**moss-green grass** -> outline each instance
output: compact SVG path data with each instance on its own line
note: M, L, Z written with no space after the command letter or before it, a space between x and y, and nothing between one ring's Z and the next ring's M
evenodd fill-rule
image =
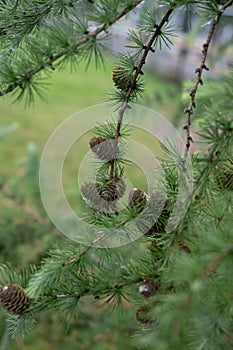
M24 102L12 104L13 98L8 95L0 100L0 128L13 123L18 123L18 129L6 136L4 140L0 140L1 144L0 159L2 171L12 174L16 171L20 158L25 156L27 149L27 144L31 141L35 142L40 152L41 152L52 131L63 121L68 117L78 111L93 105L106 102L106 94L113 86L111 78L111 71L114 64L113 59L106 59L105 69L96 70L92 63L86 71L85 67L85 63L80 64L78 71L70 73L69 69L59 71L55 71L51 79L48 80L48 89L45 93L45 101L36 98L34 106L24 108ZM173 107L172 111L169 95L177 88L172 84L155 77L151 72L146 72L145 76L146 84L146 91L144 96L144 100L139 100L138 103L145 104L165 114L166 117L170 118L176 105L177 97L173 98Z

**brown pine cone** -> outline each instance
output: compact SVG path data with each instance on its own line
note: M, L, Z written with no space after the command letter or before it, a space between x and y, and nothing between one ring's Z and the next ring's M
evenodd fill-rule
M106 182L104 186L102 191L101 196L104 200L110 202L120 199L124 194L126 188L126 184L125 183L122 179L118 177L114 177Z
M8 284L6 285L1 287L0 290L0 302L5 309L6 310L15 314L21 315L27 308L29 304L29 300L26 295L23 289L23 288L18 285L14 284Z
M158 289L158 285L154 282L153 278L152 278L146 277L148 278L144 278L141 285L139 286L139 290L140 294L144 296L146 298L148 298L152 296L156 293Z
M148 306L146 305L141 305L136 311L135 316L138 323L145 325L152 324L153 322L153 320L150 315L150 310Z
M131 190L128 195L128 206L131 208L135 209L140 213L144 208L147 203L147 197L146 193L143 190L135 188Z
M114 159L116 159L116 157L118 150L118 141L115 139L108 139L100 136L96 137L95 136L90 139L89 144L90 147L92 151L98 159L102 160L107 161Z

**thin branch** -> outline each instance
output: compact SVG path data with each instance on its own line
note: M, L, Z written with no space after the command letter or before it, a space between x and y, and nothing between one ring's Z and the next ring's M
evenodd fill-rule
M13 193L8 185L4 184L1 188L1 192L5 198L9 199L10 200L21 209L24 213L28 215L35 221L42 225L49 225L49 229L51 225L51 227L59 236L63 236L63 233L56 228L48 219L43 217L31 207L26 204L21 198Z
M49 222L43 218L40 214L36 212L30 207L18 196L13 193L9 187L5 184L1 187L1 191L3 195L13 201L22 211L28 215L29 215L36 221L41 224L48 224Z
M10 84L4 89L0 90L0 97L15 90L18 87L22 86L24 79L30 80L33 76L37 74L44 69L44 68L49 67L56 61L62 57L69 53L70 49L69 45L66 49L64 49L55 55L54 55L43 62L39 67L30 70L23 76L25 77L18 78L15 82ZM82 45L86 43L91 39L89 38L96 38L99 34L103 32L111 25L112 25L127 14L129 12L133 9L140 3L143 1L141 0L136 0L126 7L107 23L105 23L98 27L94 30L89 32L87 30L87 34L83 34L86 35L74 45L72 45L72 47L77 48Z
M219 12L217 18L213 20L208 36L206 41L203 45L202 53L202 57L200 65L195 71L197 75L196 82L194 88L191 89L190 94L190 102L188 108L185 108L184 113L187 114L187 121L183 128L186 130L186 141L185 158L188 155L191 144L193 141L191 134L191 117L193 113L193 110L196 106L195 100L197 91L199 85L203 85L202 75L204 70L208 70L210 69L206 66L206 62L209 46L212 39L218 23L222 15L224 10L229 6L231 5L232 1L228 1L222 8Z
M98 243L103 240L106 236L108 234L104 233L103 234L96 238L92 243L93 245Z
M217 257L212 260L204 271L202 271L201 276L203 279L207 279L216 269L221 263L225 257L229 254L233 252L233 246L231 245L230 247L226 249L221 252L220 253Z
M134 90L138 76L142 73L142 68L146 62L146 59L150 51L154 52L154 49L152 48L153 44L157 37L161 34L161 30L162 28L168 20L173 11L173 9L171 8L167 10L167 11L160 22L156 27L156 29L154 33L148 43L144 47L144 52L141 58L139 63L135 68L135 72L132 77L131 82L131 83L128 89L123 103L119 111L119 116L116 129L115 139L118 140L120 136L120 132L122 124L122 122L125 112L128 107L128 103L130 100L132 93ZM110 169L110 178L113 178L114 174L115 161L112 161Z

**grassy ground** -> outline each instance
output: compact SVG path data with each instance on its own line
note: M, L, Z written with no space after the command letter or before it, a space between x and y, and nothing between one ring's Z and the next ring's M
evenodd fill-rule
M24 108L24 102L12 104L13 99L8 96L0 100L0 128L13 123L18 123L18 128L6 137L3 142L1 141L1 149L0 154L1 170L12 175L17 170L20 159L26 155L28 142L34 142L41 152L52 131L63 121L68 117L78 111L93 105L103 103L106 99L106 94L113 86L111 78L111 71L114 63L111 59L107 59L105 70L103 69L96 71L94 65L90 65L89 69L85 71L85 65L81 63L80 68L77 72L71 73L68 69L60 72L55 72L52 78L48 82L50 83L44 101L37 98L34 105L29 108ZM146 84L145 99L137 102L143 103L165 115L167 118L171 118L174 113L174 107L177 101L176 88L174 84L160 80L151 74L151 72L146 72L145 76ZM170 103L171 98L173 103Z

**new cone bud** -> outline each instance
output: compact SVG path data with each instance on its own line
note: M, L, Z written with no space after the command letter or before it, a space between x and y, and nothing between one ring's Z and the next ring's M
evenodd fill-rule
M18 285L14 284L8 284L6 285L1 287L0 290L0 302L5 310L6 310L15 314L19 315L23 314L26 309L27 309L29 302L29 300L26 295L23 289L23 288Z
M129 81L128 77L124 74L126 72L126 68L125 67L117 66L113 68L112 73L112 79L115 85L115 87L121 90L127 90L127 89L129 85Z

